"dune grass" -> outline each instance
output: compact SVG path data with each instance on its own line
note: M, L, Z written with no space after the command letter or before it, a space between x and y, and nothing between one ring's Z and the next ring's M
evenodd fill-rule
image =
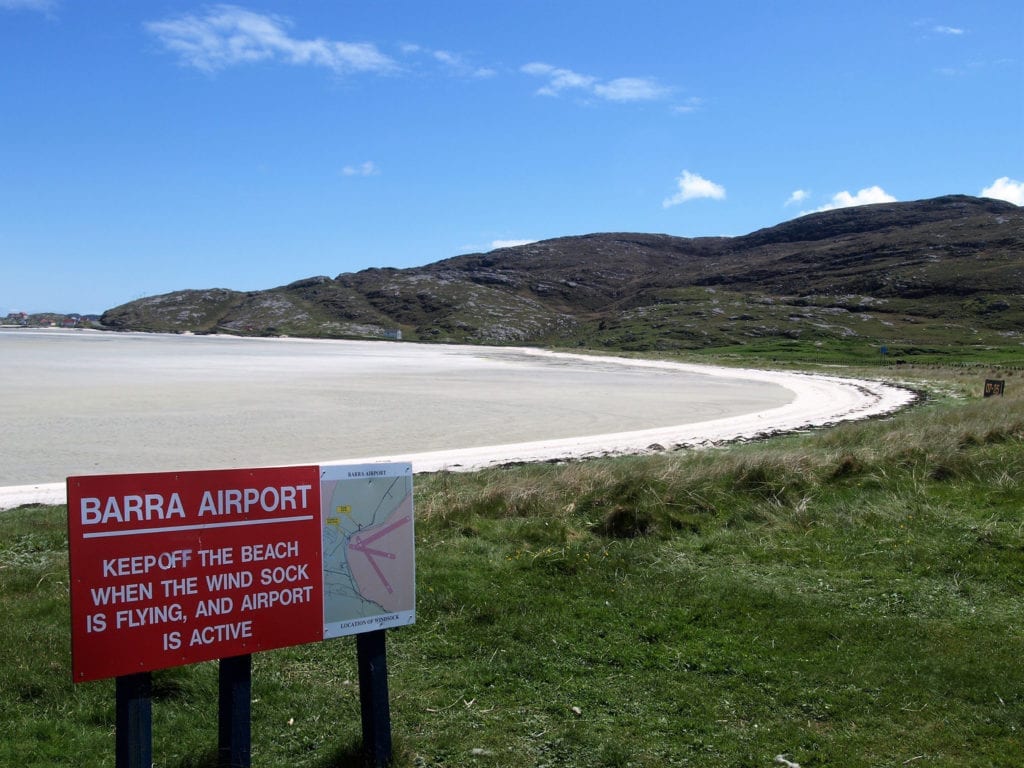
M1011 377L1005 397L982 399L976 374L928 372L933 399L893 418L707 451L417 477L417 624L388 634L393 726L398 766L772 766L777 755L803 766L1018 766L1024 763L1024 430L1024 400ZM0 705L4 719L0 766L112 765L113 683L70 683L65 509L30 507L0 514ZM359 764L359 720L354 645L350 638L257 655L253 675L253 765L320 767ZM183 768L216 764L216 664L202 664L155 673L154 746L156 765Z

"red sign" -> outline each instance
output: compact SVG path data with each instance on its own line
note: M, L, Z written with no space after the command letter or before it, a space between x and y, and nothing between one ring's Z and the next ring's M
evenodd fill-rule
M72 477L67 479L71 589L72 654L73 679L77 682L131 674L321 640L323 636L323 590L319 467L297 467Z

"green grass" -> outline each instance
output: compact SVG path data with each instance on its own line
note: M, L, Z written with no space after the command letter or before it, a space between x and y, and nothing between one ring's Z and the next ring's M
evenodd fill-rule
M955 364L966 368L997 367L1008 370L1024 371L1024 350L1018 345L1005 345L976 344L972 345L919 342L895 342L880 340L859 339L855 341L828 341L813 345L790 340L775 340L707 349L694 354L721 359L733 359L747 364L760 363L800 365L831 364L869 366L878 369L899 369L905 366L933 366L943 370ZM885 345L886 355L880 352Z
M909 364L994 363L1024 367L1024 351L1019 338L1018 310L986 311L993 306L1008 307L1016 303L1003 296L978 297L961 303L941 299L888 299L875 305L860 305L861 297L783 297L705 288L666 290L645 298L652 302L580 323L571 334L557 334L547 341L555 344L640 353L699 355L715 359L727 356L753 363L829 363L889 366Z
M801 766L1021 766L1024 762L1024 402L1011 377L1006 397L981 400L977 371L946 374L935 398L893 418L697 453L420 476L417 480L417 624L388 634L393 727L398 766L770 766L780 753ZM3 713L0 766L111 765L113 760L113 683L71 684L64 509L31 507L0 514L0 708ZM352 764L360 744L354 643L348 638L257 655L253 675L253 764L321 767ZM160 767L213 766L216 746L216 664L203 664L155 673L154 753Z

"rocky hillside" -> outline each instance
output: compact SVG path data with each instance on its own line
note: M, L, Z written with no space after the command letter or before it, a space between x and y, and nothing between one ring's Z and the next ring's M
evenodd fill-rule
M1024 208L996 200L951 196L922 201L873 205L812 214L740 237L691 239L655 234L608 233L559 238L480 254L463 255L413 269L381 269L309 278L265 291L187 290L138 300L106 311L101 322L111 329L339 337L383 337L400 329L403 339L453 342L581 345L632 350L762 346L773 340L805 340L821 346L929 346L1014 345L1024 339Z

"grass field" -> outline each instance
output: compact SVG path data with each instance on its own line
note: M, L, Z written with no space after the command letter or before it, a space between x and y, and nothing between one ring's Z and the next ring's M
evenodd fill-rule
M388 634L393 727L397 766L773 766L777 755L801 766L1024 766L1024 383L1019 372L927 369L898 371L931 393L926 402L892 418L702 452L417 477L417 624ZM0 766L113 765L113 682L71 684L65 509L29 507L0 514L0 707L3 713ZM354 642L349 638L257 655L253 672L253 765L262 766L358 765L360 725ZM160 768L215 766L217 665L209 663L155 673L154 756ZM1006 397L980 398L984 376L1006 377Z

